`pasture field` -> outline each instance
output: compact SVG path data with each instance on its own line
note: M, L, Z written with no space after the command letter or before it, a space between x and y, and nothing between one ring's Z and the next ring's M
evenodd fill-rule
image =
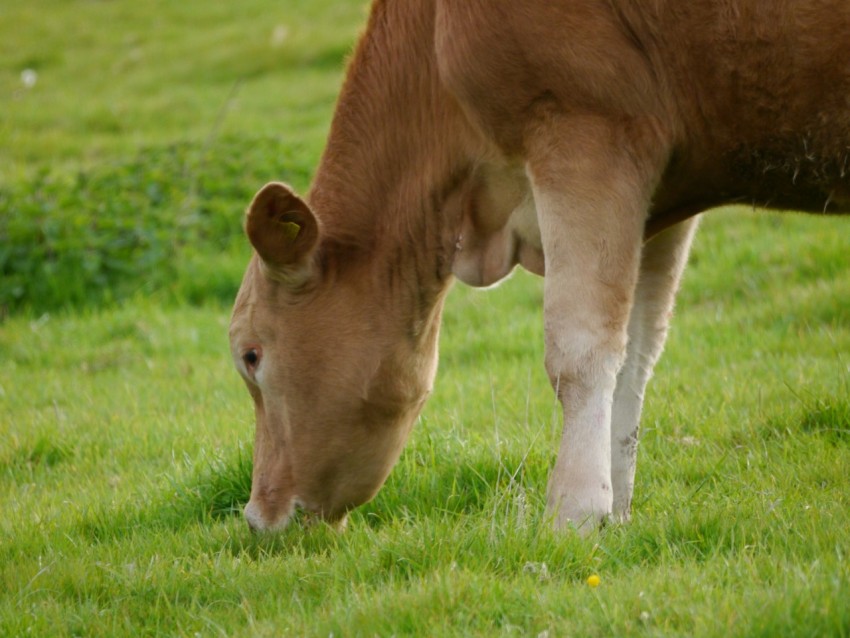
M731 209L708 214L698 235L665 354L650 385L643 421L633 521L584 538L551 532L543 513L546 479L558 446L558 411L542 366L541 280L520 272L493 292L455 286L443 323L441 368L435 391L388 483L373 502L353 512L346 533L296 523L276 537L254 537L238 514L250 488L253 417L250 400L230 363L227 341L229 305L250 252L241 235L241 211L266 179L285 179L304 191L322 147L347 52L367 16L361 0L247 0L240 3L0 0L0 502L0 636L492 636L850 636L850 219L823 219ZM35 85L24 86L23 70L36 71Z

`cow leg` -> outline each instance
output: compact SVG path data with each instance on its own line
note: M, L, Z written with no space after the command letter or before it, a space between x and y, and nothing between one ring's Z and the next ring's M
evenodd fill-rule
M628 319L639 268L643 229L652 190L660 174L663 159L652 156L661 143L650 135L596 118L571 118L541 125L541 137L532 136L527 147L527 170L537 209L545 260L544 305L546 369L563 409L563 430L559 454L548 485L547 504L558 529L573 525L585 533L612 513L613 498L611 468L611 410L618 372L625 358ZM647 146L639 147L636 139L646 138Z
M643 248L639 276L629 322L627 356L618 376L612 411L612 466L613 512L615 518L622 521L629 520L634 483L639 424L645 388L663 348L675 297L698 221L694 218L670 228L648 242Z

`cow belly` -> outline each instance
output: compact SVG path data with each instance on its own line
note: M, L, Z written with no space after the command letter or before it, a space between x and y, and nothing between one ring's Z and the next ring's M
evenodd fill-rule
M821 213L847 213L850 201L850 156L848 152L850 136L837 124L822 137L832 136L825 144L804 134L791 139L772 139L758 146L753 145L741 146L729 154L729 165L742 193L756 205Z

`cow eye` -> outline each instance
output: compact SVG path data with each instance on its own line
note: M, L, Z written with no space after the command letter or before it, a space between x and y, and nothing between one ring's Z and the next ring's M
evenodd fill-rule
M246 367L249 372L253 372L256 368L259 363L260 359L260 354L257 348L251 348L244 353L242 357L244 363Z

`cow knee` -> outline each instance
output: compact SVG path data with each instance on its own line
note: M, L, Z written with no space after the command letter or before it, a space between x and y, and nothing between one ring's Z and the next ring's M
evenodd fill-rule
M553 387L561 400L565 399L573 391L589 390L608 379L610 383L614 382L625 358L627 336L625 330L587 330L568 329L555 331L547 330L545 356L545 366Z

